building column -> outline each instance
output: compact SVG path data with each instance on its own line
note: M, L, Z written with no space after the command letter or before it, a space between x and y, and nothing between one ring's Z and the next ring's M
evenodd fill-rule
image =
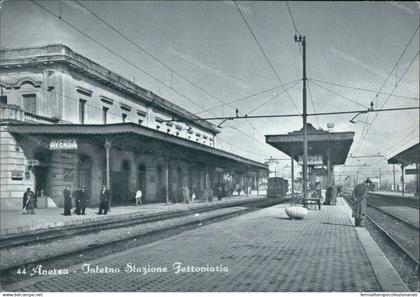
M419 196L420 188L420 175L419 177L420 172L420 168L419 163L416 163L416 186L415 195L418 196Z
M330 151L328 147L327 152L327 187L332 186L332 177L331 166L330 155Z
M165 174L165 190L166 204L169 204L169 162L168 158L165 158L165 169L164 167Z
M256 183L257 197L259 194L259 172L257 169L256 176Z
M111 141L108 139L105 140L105 144L104 146L106 150L106 183L107 189L110 189L110 157Z
M294 204L294 160L292 155L291 162L291 187L292 201Z
M405 168L404 164L401 164L401 169L402 173L401 177L402 187L402 196L404 196L405 192L405 181L404 168Z
M204 181L204 187L206 191L209 187L209 178L208 167L206 164L204 169L205 174Z
M110 189L110 156L111 142L109 139L105 139L105 144L104 144L106 155L106 186L109 191ZM111 207L112 199L112 194L109 203L109 207Z

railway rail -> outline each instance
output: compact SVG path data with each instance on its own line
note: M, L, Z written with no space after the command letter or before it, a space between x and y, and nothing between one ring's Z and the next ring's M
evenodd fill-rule
M419 269L419 260L410 252L393 236L374 219L370 216L366 214L366 217L379 232L386 238L388 242L406 258L409 262L411 267L415 269L418 273ZM367 206L373 208L390 217L393 219L398 221L409 228L419 231L419 227L415 225L396 215L384 210L381 208L368 203ZM351 205L353 205L348 193L344 193L343 197L344 197L347 202Z
M96 259L98 254L110 253L125 250L132 247L141 245L155 241L192 228L196 228L196 223L190 223L150 232L145 235L138 235L128 236L121 240L104 244L93 244L83 248L83 261ZM11 284L30 277L29 276L19 275L15 272L19 269L31 270L36 265L40 264L48 269L56 267L58 262L62 266L70 266L80 261L80 250L74 251L64 252L48 258L34 261L29 261L8 267L0 270L0 277L4 283ZM252 202L240 205L246 208L244 210L213 217L204 221L208 224L216 222L257 210L257 209L290 202L292 198L284 198L282 199L272 199L262 202ZM26 245L45 243L51 240L59 239L61 237L70 237L77 234L89 234L97 231L98 226L93 226L80 230L74 230L74 234L70 235L69 232L62 234L54 234L48 237L41 237L35 242L30 243L31 237L26 238ZM130 223L124 222L118 222L115 224L110 223L109 226L102 223L101 230L105 229L117 229L141 223L145 223L147 221L134 220ZM19 243L16 241L8 245L0 248L8 249ZM156 215L155 218L148 218L147 222L157 221L159 219ZM170 218L181 217L182 213L176 213ZM216 209L221 207L209 207L208 211ZM198 211L203 214L203 208ZM131 240L134 238L138 239L135 241ZM169 220L169 217L164 218ZM183 215L185 216L185 210Z
M102 230L113 229L157 221L164 219L169 219L176 218L199 212L201 213L227 207L256 205L259 207L265 207L280 203L284 203L290 200L290 198L286 198L284 199L273 199L262 201L250 201L247 203L235 202L228 205L210 205L210 206L197 209L182 210L173 212L163 212L158 214L142 215L135 216L128 218L118 219L106 221L98 221L87 223L83 225L73 225L62 227L58 227L53 229L33 231L29 234L21 235L11 235L13 236L2 235L0 239L0 249L34 243L34 242L38 243L51 240L74 236L74 235L90 233Z

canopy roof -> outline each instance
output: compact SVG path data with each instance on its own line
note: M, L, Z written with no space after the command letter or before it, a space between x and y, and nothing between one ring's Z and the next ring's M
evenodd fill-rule
M308 156L317 156L321 155L323 160L323 164L327 165L328 155L330 156L331 165L340 165L345 163L349 151L352 143L353 142L354 132L331 132L322 130L318 130L308 123L307 124ZM285 134L279 135L266 135L266 143L267 143L281 151L287 155L298 161L299 157L303 155L303 126L302 129Z
M388 164L396 164L409 165L415 163L420 163L420 143L418 143L397 154L389 159L388 160Z
M112 139L113 146L115 146L131 150L135 150L139 148L146 152L160 152L164 153L164 150L170 148L169 155L191 159L201 162L212 163L221 166L225 165L236 169L251 170L268 170L267 165L221 150L149 128L133 123L123 123L99 125L79 124L24 124L16 122L7 124L7 131L27 138L32 135L36 135L45 136L50 139L53 138L71 136L73 137L104 141L106 139Z

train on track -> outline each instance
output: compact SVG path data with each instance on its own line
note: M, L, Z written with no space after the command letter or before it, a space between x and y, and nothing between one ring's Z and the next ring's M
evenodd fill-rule
M270 177L269 179L268 177L267 192L267 197L274 198L285 198L288 191L288 180L280 177Z

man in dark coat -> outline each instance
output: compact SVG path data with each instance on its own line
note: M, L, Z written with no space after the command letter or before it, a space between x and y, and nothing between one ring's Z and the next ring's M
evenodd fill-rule
M367 194L371 187L372 183L368 177L365 182L363 184L359 184L354 188L353 193L353 216L355 219L355 226L358 227L364 227L364 222L366 214L367 202L366 203Z
M27 191L24 193L23 198L23 209L25 209L25 210L24 214L35 214L34 211L36 201L35 194L30 188L27 188Z
M64 200L64 214L65 216L69 216L71 215L72 201L72 195L70 191L70 187L68 186L66 186L63 192Z
M220 201L222 200L223 192L221 185L220 185L218 186L217 186L216 190L216 194L219 201Z
M100 194L100 203L99 210L98 214L101 215L102 213L102 211L104 211L104 215L106 215L109 209L109 202L111 198L110 192L105 185L103 185Z
M26 192L24 192L23 199L23 205L22 209L25 209L27 204L29 194L30 196L32 192L32 194L34 194L31 190L30 188L27 188Z
M88 194L85 187L83 186L79 193L79 208L80 206L81 215L85 215L85 212L86 208L89 198Z
M80 187L74 191L72 195L74 199L75 203L75 208L74 213L77 213L75 214L80 215L80 195L81 189Z

